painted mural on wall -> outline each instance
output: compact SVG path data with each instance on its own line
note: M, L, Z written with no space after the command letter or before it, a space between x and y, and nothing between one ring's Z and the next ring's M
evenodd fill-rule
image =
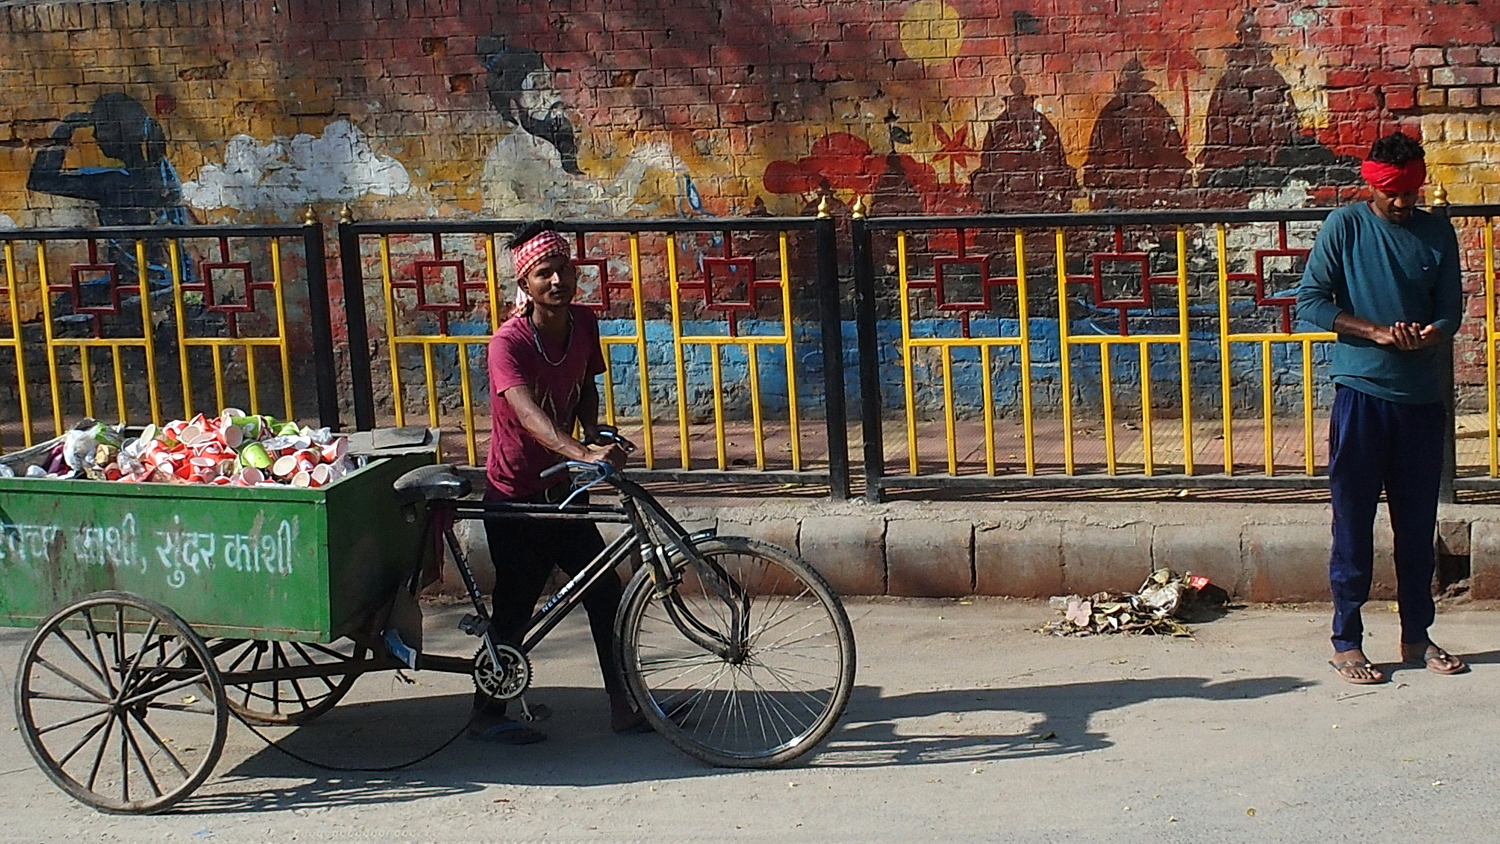
M186 225L190 220L182 199L182 186L167 154L167 137L160 123L138 102L124 93L106 93L96 98L88 110L69 113L52 130L49 143L36 151L28 176L27 189L39 193L85 201L93 205L98 226ZM62 307L102 306L110 303L117 285L133 285L140 276L135 241L109 238L104 259L114 270L80 280L78 302L63 302ZM66 159L80 130L90 130L100 152L117 163L110 166L67 166ZM158 241L146 243L146 274L151 288L166 288L172 283L166 243ZM190 262L184 261L181 269L186 279L193 279Z
M628 216L641 210L636 201L648 172L654 170L681 175L687 174L687 166L676 156L669 142L647 142L632 149L622 167L609 180L597 179L584 172L579 165L578 131L554 82L554 73L539 52L525 47L508 45L504 37L489 36L478 39L479 59L486 71L484 87L499 122L511 130L488 151L482 170L483 212L489 216L506 218L569 217L603 218Z
M860 192L881 211L940 213L1086 210L1101 207L1242 207L1265 196L1330 204L1345 199L1356 180L1352 162L1376 135L1398 124L1418 130L1433 151L1433 170L1455 201L1500 201L1500 172L1485 153L1500 120L1499 0L1380 0L1349 6L1288 0L1126 0L1105 6L1079 0L903 0L875 5L813 0L639 2L583 0L558 8L515 3L420 10L407 20L352 15L323 0L275 4L230 0L212 15L138 20L117 3L27 3L1 22L0 210L23 225L60 221L45 191L61 170L45 146L58 120L53 91L66 83L83 103L98 103L105 123L142 137L136 154L108 165L133 179L122 203L119 188L88 188L97 220L132 207L131 219L148 219L187 205L215 217L287 219L286 204L355 202L362 215L599 216L684 214L801 213L826 185L844 207ZM164 97L177 104L170 138L143 104ZM52 10L89 9L97 27L63 26ZM191 179L178 200L157 168L165 161ZM29 189L31 162L40 152L49 162ZM90 56L86 70L64 59L77 50Z
M183 199L194 208L206 210L232 209L237 211L276 210L280 219L293 219L309 204L342 204L368 197L395 197L412 193L411 176L397 159L374 152L365 133L345 119L330 122L319 137L302 133L290 138L277 137L263 144L246 134L237 135L227 143L222 163L205 163L193 179L182 186Z

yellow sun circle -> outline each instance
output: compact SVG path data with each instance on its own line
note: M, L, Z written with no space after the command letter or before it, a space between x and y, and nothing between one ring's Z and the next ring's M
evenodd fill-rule
M903 48L909 57L928 62L949 61L957 55L963 44L963 26L959 12L952 6L941 0L919 0L909 7L904 14L900 26L900 37Z

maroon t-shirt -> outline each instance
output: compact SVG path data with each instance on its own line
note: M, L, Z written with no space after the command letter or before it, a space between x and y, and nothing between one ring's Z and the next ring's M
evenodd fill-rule
M487 346L492 428L486 468L489 498L512 499L533 495L563 481L559 477L542 479L539 473L563 459L536 441L522 426L504 391L523 384L529 387L538 405L562 431L571 432L583 385L605 370L596 317L589 308L579 305L569 305L573 326L566 350L561 342L541 340L547 356L540 354L528 317L522 312L503 322Z

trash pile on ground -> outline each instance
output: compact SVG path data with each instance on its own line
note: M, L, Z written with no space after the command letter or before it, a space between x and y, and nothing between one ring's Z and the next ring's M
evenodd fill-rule
M84 478L113 481L256 486L320 487L336 480L355 468L347 453L348 439L335 436L329 428L309 428L230 408L211 418L200 413L191 420L176 420L160 426L148 425L136 436L129 435L124 425L108 425L85 419L20 474L28 478ZM0 462L0 477L16 477L17 469Z
M1167 568L1153 571L1136 593L1102 592L1086 597L1075 595L1053 597L1050 601L1053 608L1062 611L1063 617L1045 625L1041 632L1062 636L1082 636L1125 632L1186 637L1193 635L1183 621L1203 611L1220 609L1228 602L1228 593L1205 577L1186 574L1178 575Z

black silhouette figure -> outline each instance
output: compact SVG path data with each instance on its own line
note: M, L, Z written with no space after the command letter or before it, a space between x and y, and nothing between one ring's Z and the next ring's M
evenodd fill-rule
M1063 212L1071 210L1073 196L1077 188L1077 173L1067 161L1065 148L1056 126L1035 107L1035 98L1027 94L1024 80L1017 75L1010 80L1011 95L1007 97L1005 110L990 123L982 149L981 163L971 177L971 194L985 213L1030 212Z
M502 119L551 144L558 150L564 171L574 175L582 175L578 162L577 133L553 84L553 71L547 67L541 54L531 49L507 47L502 36L479 38L478 49L481 61L488 71L485 85L492 104Z

